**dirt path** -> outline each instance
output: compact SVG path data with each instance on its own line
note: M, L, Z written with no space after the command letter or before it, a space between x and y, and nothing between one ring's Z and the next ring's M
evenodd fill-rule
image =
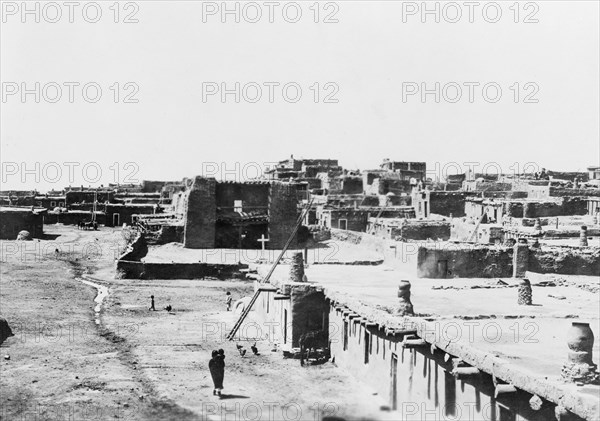
M41 419L84 419L171 420L280 420L319 420L333 415L345 420L387 418L379 409L384 401L333 364L302 368L298 361L284 359L280 352L271 352L271 344L258 340L259 355L252 355L246 342L247 356L240 357L234 342L224 340L227 330L234 322L235 314L224 311L224 293L229 290L235 299L252 294L252 284L241 281L143 281L114 279L114 258L122 241L120 230L104 228L99 231L78 231L71 227L51 226L51 230L60 236L56 240L27 243L40 249L34 255L13 251L11 242L1 242L3 251L0 284L0 313L8 319L16 335L1 346L1 355L10 354L10 360L0 361L1 420L10 420L35 414ZM224 348L226 355L225 389L220 399L212 395L212 384L207 365L212 349ZM155 295L157 312L148 311L150 295ZM170 312L161 309L168 304L175 308Z

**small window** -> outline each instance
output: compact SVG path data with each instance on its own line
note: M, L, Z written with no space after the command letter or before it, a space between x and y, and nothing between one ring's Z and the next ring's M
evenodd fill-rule
M347 219L339 219L338 222L338 228L342 230L347 230Z
M56 203L55 201L51 201L50 203L50 207L56 207Z
M234 211L237 212L242 212L243 210L243 201L241 200L234 200Z

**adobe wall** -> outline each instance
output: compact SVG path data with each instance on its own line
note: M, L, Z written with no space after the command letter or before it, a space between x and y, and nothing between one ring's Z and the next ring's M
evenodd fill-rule
M472 195L463 192L430 191L430 213L446 216L460 217L465 216L465 198Z
M197 279L212 278L225 280L234 279L245 279L245 274L239 271L247 265L210 264L206 263L148 263L137 261L117 260L117 276L121 279Z
M275 299L276 296L283 297L274 291L262 291L253 307L254 311L254 315L258 320L263 331L268 328L268 332L262 332L269 335L269 342L278 343L281 350L291 352L292 348L291 343L291 300L287 298L283 299ZM255 290L259 287L255 282Z
M268 247L271 249L282 249L295 227L299 215L297 204L297 193L296 188L293 184L278 182L271 183L269 199L269 224L268 228L269 240ZM295 237L289 247L295 248L297 244Z
M483 198L495 198L516 199L524 199L528 197L527 192L523 191L483 191Z
M549 195L555 197L563 197L567 196L574 197L596 197L600 196L600 189L596 188L577 188L579 189L572 188L550 187L549 190Z
M518 218L536 218L551 217L571 215L585 215L587 212L587 202L584 198L572 197L564 197L563 200L559 199L555 202L551 201L538 202L532 201L521 201L507 202L503 204L506 215Z
M600 275L600 249L596 247L583 248L573 247L546 247L539 249L530 249L528 265L528 270L537 273L549 273L596 276Z
M157 244L164 244L174 242L183 243L184 235L184 225L163 225L157 238Z
M268 326L271 333L270 341L277 342L282 350L290 352L294 348L299 348L299 340L302 335L310 331L326 330L329 323L329 304L321 288L309 283L273 282L273 289L278 288L278 291L262 291L255 304L254 309L257 317L264 326ZM259 287L259 283L255 283L255 290Z
M347 176L342 178L342 194L363 194L363 180L362 176Z
M290 297L291 323L292 327L291 332L291 347L299 347L299 340L302 335L308 332L327 329L328 323L328 314L329 306L322 290L316 288L310 284L304 285L293 284L290 288Z
M127 245L127 247L123 253L118 258L118 260L131 261L140 261L144 257L145 257L148 251L147 243L144 235L140 233L136 233L135 237Z
M401 239L404 240L428 240L428 239L445 241L449 239L451 234L451 224L447 221L437 221L433 220L429 221L407 220L402 224L400 231Z
M417 276L423 278L469 278L512 277L514 264L513 257L515 250L511 247L483 246L447 243L446 244L426 245L419 247ZM596 247L552 247L534 248L525 246L526 252L524 261L520 258L517 277L524 276L525 272L597 276L600 271L600 249ZM444 266L447 261L447 273L443 274ZM518 243L515 247L524 247Z
M251 208L260 207L267 208L269 200L269 183L259 183L221 182L217 182L215 191L216 199L216 206L232 212L235 200L241 200L243 203L243 211L247 211L254 210Z
M114 226L114 215L117 214L119 215L118 225L116 226L121 226L123 224L131 225L133 223L132 216L140 214L154 214L154 207L145 205L141 206L131 205L119 205L107 204L105 207L106 218L105 219L105 225L110 227Z
M214 248L215 244L216 201L216 180L213 178L205 178L197 175L189 191L184 218L185 227L184 230L184 247L196 249L201 248Z
M417 276L421 278L481 278L504 277L512 277L512 255L513 249L509 247L490 247L448 243L426 246L420 246L418 252L418 261ZM447 264L447 273L443 272Z
M103 203L107 202L111 203L114 202L114 192L110 191L104 191L95 193L94 191L87 191L70 191L66 192L65 196L65 200L67 207L72 204L85 202L86 203L93 203L95 197L98 203Z
M28 231L33 238L39 238L43 236L43 219L41 214L35 214L30 211L25 210L23 211L10 211L2 212L0 218L0 238L3 239L16 240L19 232L23 230Z
M331 210L331 226L328 228L339 228L339 220L343 219L347 220L347 230L351 231L364 232L366 231L367 223L367 212L361 211L357 211L353 209L349 209L347 210Z
M331 355L337 365L367 384L381 397L387 402L390 409L399 411L397 419L411 421L436 420L503 420L544 421L554 419L554 405L545 405L538 411L531 410L528 402L532 395L520 390L497 398L494 397L495 388L492 377L488 374L459 378L451 374L452 361L445 361L443 352L427 346L416 349L403 349L400 342L401 336L386 335L384 331L355 322L356 318L350 319L341 312L332 307L329 315L330 325ZM395 375L396 381L395 395L393 391L393 379Z

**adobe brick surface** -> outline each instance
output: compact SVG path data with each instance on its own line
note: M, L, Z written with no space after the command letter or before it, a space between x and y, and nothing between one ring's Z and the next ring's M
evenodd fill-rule
M287 183L273 182L270 189L269 202L269 248L274 249L280 249L284 246L295 226L298 215L296 187ZM297 242L295 237L289 248L296 248Z
M206 178L198 176L196 177L190 190L185 213L184 246L187 248L213 248L215 245L216 202L215 196L216 188L216 180L213 178Z

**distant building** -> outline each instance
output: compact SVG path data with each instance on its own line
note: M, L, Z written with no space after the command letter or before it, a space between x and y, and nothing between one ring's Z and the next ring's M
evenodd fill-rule
M591 166L587 168L589 180L596 180L600 179L600 166Z
M402 175L403 179L410 180L410 178L414 178L418 181L426 181L426 162L413 162L395 161L391 161L388 159L384 159L383 163L379 166L385 171L398 173Z
M197 177L187 180L185 190L173 196L173 212L184 220L184 247L192 248L260 248L259 238L269 238L266 247L272 249L279 249L283 248L294 229L299 215L296 184L277 181L257 181L247 182L217 181L213 178ZM296 242L292 241L292 247Z

